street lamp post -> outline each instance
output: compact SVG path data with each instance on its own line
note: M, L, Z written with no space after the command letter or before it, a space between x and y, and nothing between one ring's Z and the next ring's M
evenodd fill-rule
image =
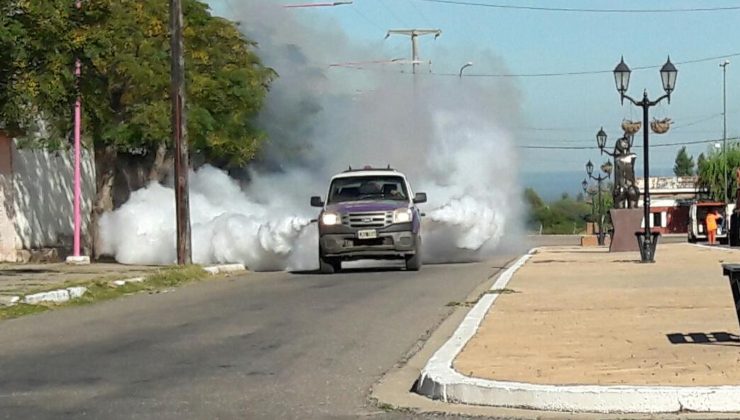
M729 180L728 167L727 144L727 136L726 113L726 67L730 64L729 60L725 60L720 66L723 70L723 141L724 173L724 201L726 205L729 202L728 197Z
M594 167L590 159L586 165L586 172L589 177L597 182L599 207L598 222L598 245L605 245L605 235L603 229L603 204L601 194L602 188L601 183L609 178L612 169L612 165L609 161L601 165L601 170L607 174L603 177L600 173L597 177L592 176Z
M636 233L641 255L641 263L653 262L658 239L660 233L651 233L650 222L649 164L649 135L648 126L649 108L656 105L666 98L670 104L670 96L675 88L677 73L676 67L671 63L669 58L660 71L662 83L665 94L654 101L649 100L645 89L642 100L637 101L626 94L628 88L631 71L622 58L620 62L613 71L617 91L619 92L622 104L625 98L643 109L643 124L642 128L644 136L643 140L644 158L644 197L643 201L644 211L644 232Z
M459 73L459 77L461 78L463 74L463 71L467 68L473 66L473 62L468 62L460 68Z
M596 193L591 191L588 187L589 185L587 179L584 179L581 184L582 186L583 192L587 194L591 198L592 216L591 220L595 222L595 204L593 200L594 195L596 195Z

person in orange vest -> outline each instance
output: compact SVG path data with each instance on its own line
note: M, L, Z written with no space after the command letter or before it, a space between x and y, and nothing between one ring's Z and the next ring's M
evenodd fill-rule
M720 217L717 210L715 209L708 212L705 221L707 231L708 241L709 245L716 245L717 219Z

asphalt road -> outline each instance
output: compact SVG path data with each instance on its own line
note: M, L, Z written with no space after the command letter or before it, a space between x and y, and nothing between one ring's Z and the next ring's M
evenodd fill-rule
M370 387L388 370L415 351L421 340L452 311L449 302L463 301L475 288L493 277L514 255L497 257L482 263L425 266L421 272L408 272L397 269L360 269L336 275L258 273L189 285L167 293L131 296L90 306L69 308L0 323L0 418L182 419L187 418L310 418L403 415L383 412L367 400Z

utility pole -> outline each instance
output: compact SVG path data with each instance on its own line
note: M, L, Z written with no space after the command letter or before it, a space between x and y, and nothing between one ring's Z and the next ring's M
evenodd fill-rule
M403 35L411 37L412 47L412 72L416 75L416 69L419 62L418 51L417 36L434 35L434 39L438 38L441 35L442 31L438 29L399 29L395 30L389 30L385 38L387 38L392 35Z
M80 90L81 68L81 59L77 57L75 63L75 73L76 99L74 109L74 127L73 131L74 141L74 164L73 187L73 254L65 259L67 264L90 264L89 256L85 256L81 255L81 168L81 110L82 102ZM81 0L76 0L75 5L79 15L82 5Z
M189 161L185 108L184 70L183 37L182 27L183 19L181 0L170 0L170 27L171 49L171 98L172 106L171 110L172 138L175 149L175 169L176 231L177 263L183 265L192 263L188 179Z
M724 201L726 205L728 202L728 189L729 185L728 176L729 178L728 169L727 140L726 110L726 66L730 63L728 59L719 65L723 70L723 146L724 168L724 179L725 183L724 194Z

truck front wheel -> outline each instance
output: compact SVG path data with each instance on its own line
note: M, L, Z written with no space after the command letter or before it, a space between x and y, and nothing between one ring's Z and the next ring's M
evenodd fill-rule
M330 274L337 273L341 271L341 262L338 258L325 257L320 254L319 257L319 271L323 274Z
M417 247L415 255L409 255L405 257L405 263L407 271L419 271L422 265L420 251L420 247Z

